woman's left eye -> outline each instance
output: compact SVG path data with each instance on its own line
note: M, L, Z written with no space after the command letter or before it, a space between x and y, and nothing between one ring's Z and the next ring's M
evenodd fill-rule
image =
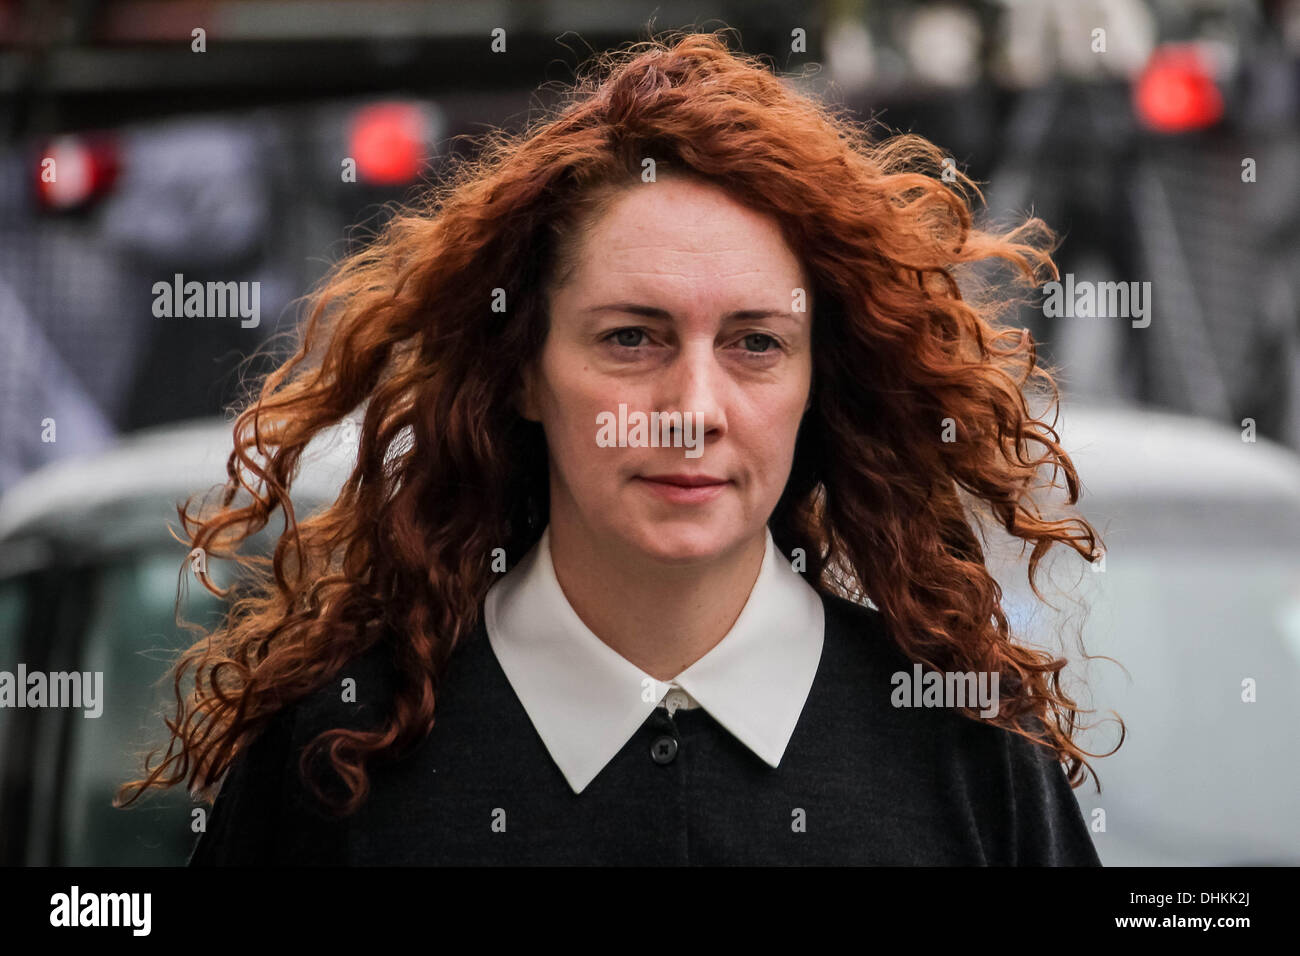
M755 340L770 345L777 345L776 341L772 336L762 333L753 333L746 336L741 341L753 344ZM770 350L766 347L752 350L761 354Z
M637 337L645 336L644 330L636 327L630 327L614 330L605 337L606 341L610 341L618 345L629 348L635 348L640 343L636 341L624 341L621 337L630 335Z

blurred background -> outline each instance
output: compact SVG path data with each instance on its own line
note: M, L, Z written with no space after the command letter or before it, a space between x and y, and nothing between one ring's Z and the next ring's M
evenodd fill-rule
M176 500L221 482L241 380L266 369L249 355L298 319L294 304L336 259L354 248L474 134L522 126L590 54L643 38L654 29L735 27L745 52L763 55L797 87L933 141L984 187L988 217L1004 221L1033 212L1063 234L1061 307L1027 303L1019 315L1064 386L1062 432L1084 480L1083 513L1108 536L1102 567L1058 561L1062 589L1085 596L1088 614L1048 616L1027 596L1017 556L989 550L1015 624L1027 640L1051 642L1079 623L1088 651L1117 659L1088 667L1090 703L1123 715L1130 735L1119 755L1095 762L1104 786L1076 791L1106 864L1300 863L1300 771L1296 771L1300 662L1300 0L990 0L986 2L741 2L214 0L0 0L0 669L103 671L105 712L0 708L0 864L181 864L195 840L183 787L122 812L108 806L116 786L138 770L131 753L160 742L166 656L188 641L172 620L186 550L164 530ZM156 283L221 282L258 290L257 313L204 318L161 313ZM346 442L330 436L297 492L304 506L328 502L346 470ZM181 609L191 621L216 621L217 602L195 583ZM1114 746L1113 728L1092 739L1094 751Z

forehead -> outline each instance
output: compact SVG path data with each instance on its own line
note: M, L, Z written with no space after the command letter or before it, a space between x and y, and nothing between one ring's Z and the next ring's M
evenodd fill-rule
M665 177L654 183L634 184L614 195L602 212L582 225L575 271L572 278L577 291L604 292L613 290L741 292L747 290L788 295L805 281L802 266L775 220L742 204L718 186L687 177Z

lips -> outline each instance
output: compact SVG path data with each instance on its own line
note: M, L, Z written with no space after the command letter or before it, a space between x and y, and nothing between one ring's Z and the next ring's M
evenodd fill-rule
M718 499L724 494L732 482L710 475L688 474L673 474L669 475L639 476L636 480L638 485L661 502L676 506L701 506Z
M670 474L672 475L662 475L640 476L645 480L683 487L699 487L704 486L726 484L728 479L706 475Z

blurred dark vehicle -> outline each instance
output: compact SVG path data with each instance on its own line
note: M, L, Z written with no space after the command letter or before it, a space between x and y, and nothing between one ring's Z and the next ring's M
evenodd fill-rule
M182 865L196 838L189 822L194 803L183 786L147 795L127 810L110 804L120 783L142 776L136 753L165 748L167 733L161 714L173 715L175 703L170 681L162 681L170 660L194 638L175 624L177 588L184 573L181 618L210 628L221 621L223 605L192 576L186 548L168 533L167 526L180 530L174 504L224 482L226 460L232 446L232 425L216 418L145 430L96 457L58 461L23 480L0 500L0 669L13 673L20 662L30 671L102 671L102 714L89 718L81 708L0 708L0 865ZM334 500L355 458L348 440L355 431L349 420L319 436L306 453L292 496L298 518ZM244 545L244 553L268 553L284 523L277 518ZM232 581L228 562L213 561L208 568L215 583L224 590Z

